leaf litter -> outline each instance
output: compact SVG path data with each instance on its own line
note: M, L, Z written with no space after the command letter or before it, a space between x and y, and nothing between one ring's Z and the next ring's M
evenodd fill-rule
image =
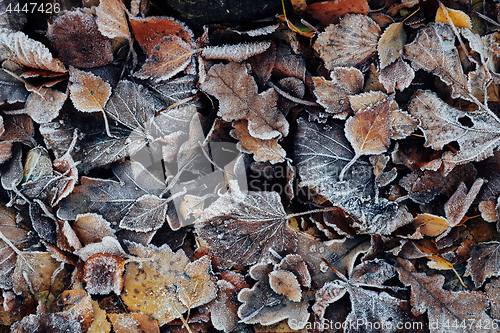
M1 330L15 332L161 332L324 331L316 325L322 322L385 324L384 332L398 332L393 323L411 324L414 332L447 332L451 324L456 332L496 331L499 313L500 190L498 183L499 114L498 79L500 48L495 23L500 6L494 2L471 6L464 2L437 4L416 0L382 4L364 1L285 2L273 21L242 22L237 26L216 22L201 28L184 25L182 15L169 17L147 1L104 0L79 7L70 2L54 15L0 13L0 278ZM344 332L360 332L348 325ZM363 332L382 331L365 326Z

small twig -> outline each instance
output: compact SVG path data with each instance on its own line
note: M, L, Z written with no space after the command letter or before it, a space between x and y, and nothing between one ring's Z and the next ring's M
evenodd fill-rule
M268 82L267 85L273 88L277 92L284 97L296 103L304 105L313 106L319 106L319 104L317 103L304 100L297 98L289 94L273 84L274 83Z

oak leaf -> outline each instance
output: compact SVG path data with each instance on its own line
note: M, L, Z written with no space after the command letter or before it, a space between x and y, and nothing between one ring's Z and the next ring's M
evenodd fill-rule
M257 86L253 77L248 74L247 66L232 62L226 65L222 64L218 64L211 67L206 76L206 80L200 86L203 90L210 94L215 96L220 102L218 114L226 121L247 119L249 134L256 138L266 140L288 135L289 124L281 112L277 109L277 101L278 97L276 92L273 88L257 94Z
M87 14L80 10L74 11L66 11L57 17L52 24L49 24L47 31L47 37L54 48L58 51L58 55L65 65L69 65L83 68L91 68L105 65L109 63L113 60L113 53L111 40L100 33L95 18L91 15Z
M424 146L429 146L436 150L443 149L444 145L454 141L458 142L460 149L455 153L447 151L441 157L445 174L449 173L456 165L466 163L472 161L480 161L492 155L493 150L497 148L500 142L500 132L496 124L500 124L500 120L488 110L482 108L477 111L466 112L453 108L441 100L435 93L428 91L418 91L415 96L411 99L408 110L411 115L420 120L419 128L423 131L426 141Z
M368 16L356 14L349 14L344 16L338 25L329 25L318 37L314 45L314 49L319 53L321 58L325 63L326 68L332 70L336 67L345 66L355 66L364 62L377 53L377 43L381 33L379 26Z

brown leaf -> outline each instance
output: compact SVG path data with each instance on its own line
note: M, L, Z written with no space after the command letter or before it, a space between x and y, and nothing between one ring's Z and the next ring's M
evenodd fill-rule
M190 263L186 266L183 274L177 277L176 284L179 299L187 308L191 309L210 302L217 296L216 278L213 275L211 264L211 260L209 255L206 255L195 261Z
M320 34L314 45L314 49L318 52L325 63L326 68L332 70L336 67L343 66L355 66L366 61L377 52L377 43L382 31L375 22L367 16L356 14L349 14L344 16L338 25L331 25L326 28L324 32Z
M13 289L16 294L22 294L25 296L51 290L52 283L52 274L59 268L60 263L53 259L48 252L23 252L17 261L16 267L13 273Z
M22 320L17 322L12 325L11 330L12 333L39 332L45 332L62 333L66 332L79 333L83 332L79 323L76 318L71 317L67 318L63 315L59 313L43 313L39 314L32 314L25 316Z
M358 111L355 115L347 120L345 126L345 134L355 151L355 155L351 161L344 167L339 175L339 179L342 180L347 169L362 155L380 154L386 151L390 143L391 127L389 108L392 98L388 98L383 101L362 111Z
M111 86L100 78L91 73L78 70L72 67L71 66L69 71L70 75L69 81L71 82L70 89L70 98L77 110L84 112L91 112L104 111L104 108L111 94Z
M97 18L96 22L99 30L103 36L110 38L123 38L130 39L130 34L124 8L124 3L120 0L101 0L98 7L96 9Z
M462 220L477 196L484 182L484 179L476 179L476 180L468 192L465 183L461 183L453 195L449 199L444 206L445 213L450 225L453 226L459 225Z
M395 89L402 91L410 86L415 76L414 70L404 61L400 57L396 61L381 69L379 79L380 83L382 83L387 92L391 93L395 92Z
M24 112L30 116L32 120L39 124L48 123L57 117L63 105L67 98L67 93L63 93L59 91L45 88L42 88L35 93L34 92L29 96L24 109Z
M415 217L413 221L413 225L424 235L433 237L441 235L445 231L451 226L446 219L442 217L431 214L425 213L427 214L419 214Z
M289 299L295 302L300 302L302 298L302 294L300 286L296 276L292 273L286 270L273 270L269 275L269 284L272 290L277 293L285 296Z
M261 54L267 50L271 45L271 41L264 41L262 42L255 42L235 44L231 45L213 46L208 46L204 48L201 54L205 59L220 59L237 62L241 62L253 56Z
M282 254L292 253L297 248L297 237L294 231L288 226L287 219L280 197L276 192L250 192L243 194L236 188L224 194L204 211L202 215L195 224L195 229L198 236L216 254L226 260L240 266L252 264L258 261L263 257L269 256L272 251Z
M444 145L454 141L458 142L460 150L455 153L447 151L441 156L445 174L449 173L456 165L466 163L472 161L480 161L492 155L494 149L500 144L500 132L498 129L500 122L496 116L486 109L481 109L477 111L466 112L451 107L441 100L435 93L428 91L420 91L411 99L408 109L409 113L416 118L420 120L419 128L423 131L426 141L424 146L429 146L436 150L443 149Z
M101 295L110 293L112 291L119 295L123 286L123 278L122 278L125 262L123 258L119 256L106 253L98 253L93 255L85 261L84 270L84 280L86 283L86 289L89 294L97 294Z
M307 6L306 11L319 20L322 25L326 26L333 23L338 23L339 19L345 15L350 13L355 14L360 14L367 15L370 9L367 0L357 0L353 1L343 0L337 1L326 1L313 3Z
M357 68L336 68L330 73L332 80L326 80L322 77L313 77L314 87L314 93L317 98L318 103L324 107L326 112L333 113L335 117L345 119L350 109L349 96L360 93L362 90L364 82L363 74Z
M60 73L65 73L66 69L61 61L53 58L48 48L41 43L28 37L28 36L21 32L0 32L0 58L2 61L8 59L13 61L18 64L31 68L38 69Z
M78 319L83 330L86 332L89 330L91 324L94 319L94 311L91 298L81 287L74 289L70 290L66 290L62 292L58 301L58 305L63 306L63 311Z
M467 292L454 292L441 289L445 279L442 275L434 275L428 276L424 273L418 273L413 265L408 260L398 259L395 267L398 272L401 282L407 286L411 286L411 297L412 313L417 316L426 312L430 322L436 323L434 328L430 328L430 332L446 332L444 328L446 321L452 322L455 320L466 322L490 321L492 320L486 313L488 304L486 295L479 291ZM466 332L475 332L474 326L466 328Z
M118 314L114 313L109 313L108 317L113 327L114 332L119 333L141 333L145 332L152 333L160 333L160 329L157 320L148 315L141 313L122 313Z
M119 227L125 229L140 232L146 232L159 229L165 221L169 201L153 195L146 194L137 199L132 205L127 208L127 213L120 222Z
M114 237L115 231L111 227L109 222L107 221L100 215L92 213L88 213L86 214L82 214L77 216L75 221L72 227L81 242L84 246L92 243L96 243L102 241L102 238L106 236Z
M7 116L3 116L3 124L6 131L0 136L0 140L19 141L29 141L33 140L34 131L32 119L26 115L14 115L10 116L6 115Z
M165 37L172 37L176 36L182 40L186 44L185 48L190 47L190 49L194 49L193 34L191 30L183 23L171 18L163 17L149 17L145 18L130 18L130 24L134 32L134 36L146 53L148 57L152 56L155 52L155 49ZM181 42L177 41L178 46Z
M411 60L413 68L416 70L422 69L439 77L442 81L451 86L453 92L451 96L453 98L461 97L472 101L467 84L467 77L464 75L458 52L454 45L455 41L455 36L452 29L449 25L440 23L432 23L420 29L417 36L413 42L405 46L404 53L405 58Z
M192 45L181 38L177 36L166 36L150 51L146 60L140 71L136 72L134 76L142 79L153 78L157 81L163 80L167 80L183 70L191 63L191 58L195 51Z
M94 316L94 320L93 320L89 329L86 333L109 333L111 330L111 326L107 319L106 312L105 310L101 309L98 302L93 300L92 301L92 305Z
M6 161L12 157L12 142L10 141L1 141L0 144L0 164L4 163Z
M388 26L380 38L378 42L378 49L377 47L380 63L381 70L385 68L396 60L401 56L403 52L403 48L406 43L406 34L403 28L403 21L398 23L394 23Z
M187 309L177 297L177 292L175 285L177 278L183 274L189 260L182 250L178 250L175 254L166 244L159 248L151 245L145 247L137 244L128 249L134 255L143 258L151 258L140 263L134 262L127 263L124 279L124 288L123 293L120 297L131 311L137 311L150 316L158 320L160 326L180 317Z
M277 108L277 94L274 89L270 89L260 94L257 93L257 86L254 79L248 74L248 70L246 66L232 62L226 65L222 64L218 64L214 66L208 71L206 79L200 87L208 93L215 96L220 102L218 114L226 121L239 120L244 119L248 120L248 128L250 135L256 138L266 140L288 135L289 125L285 118Z
M485 291L490 301L491 307L490 306L491 316L497 320L500 316L500 302L499 304L500 296L500 278L491 279L493 280L485 286Z
M226 333L231 331L238 324L238 317L237 312L238 308L238 304L236 300L237 290L238 290L234 285L227 281L223 280L217 280L217 286L218 292L215 300L208 304L208 308L210 311L212 325L216 329L224 331Z
M113 60L113 53L111 40L104 36L99 32L96 20L92 15L87 14L79 10L74 11L66 11L57 17L52 24L49 24L47 31L47 37L53 47L57 50L59 57L66 66L73 66L83 68L91 68L105 65L109 63Z
M25 86L25 83L19 77L15 76L11 72L4 69L0 69L0 101L2 104L5 103L13 104L19 102L25 102L29 94Z
M475 286L478 287L482 286L485 280L489 277L500 275L500 242L485 242L477 245L471 250L469 259L468 260L467 270L464 276L471 276Z
M233 123L234 129L230 132L231 136L238 140L238 149L243 152L248 153L254 153L254 161L265 162L269 162L273 164L283 162L287 152L278 144L278 138L273 138L269 140L264 140L256 138L250 135L248 128L248 120L240 120Z

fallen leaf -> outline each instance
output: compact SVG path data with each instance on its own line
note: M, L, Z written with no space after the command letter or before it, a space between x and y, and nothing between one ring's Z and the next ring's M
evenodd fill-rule
M94 315L94 319L91 324L87 333L109 333L111 330L111 326L107 319L107 316L105 310L101 309L98 302L93 300L91 301Z
M84 246L92 243L96 243L101 241L104 236L114 237L115 231L111 227L110 223L106 220L100 215L93 213L88 213L86 214L81 214L76 216L76 220L73 224L72 227L81 242Z
M113 327L114 332L119 333L140 333L144 332L153 333L159 333L160 329L158 325L158 321L154 319L150 316L145 314L139 313L125 313L121 314L109 313L108 317Z
M331 113L336 117L343 119L345 119L350 109L349 96L360 93L362 90L364 82L364 78L362 72L355 68L344 68L335 68L330 74L332 80L326 80L322 77L312 77L314 84L314 93L317 98L317 102L324 107L326 112Z
M19 142L25 141L29 142L33 140L34 131L32 119L26 115L15 115L9 116L3 115L3 125L5 130L1 136L0 134L0 140L7 140L16 142L21 141Z
M269 275L269 284L272 290L277 293L285 296L289 299L295 302L300 302L302 298L302 294L300 286L296 276L292 273L286 270L273 270Z
M208 71L206 80L200 86L203 90L219 99L220 104L218 114L226 121L239 120L244 119L248 120L248 128L250 135L258 139L268 140L274 138L288 135L289 125L285 118L277 108L277 94L274 89L270 89L258 94L256 82L248 73L248 69L243 65L232 62L226 65L222 64L215 65Z
M7 103L11 104L19 102L26 102L29 93L25 87L25 83L17 77L12 75L10 72L0 68L0 103Z
M217 297L217 289L216 285L217 281L213 274L211 266L211 260L209 255L206 255L199 259L186 265L184 272L184 274L178 276L176 280L176 285L179 299L187 308L191 309L210 302Z
M21 320L13 324L11 328L11 333L38 332L50 332L59 333L66 332L83 333L80 324L76 318L67 318L59 313L42 313L40 314L31 314L26 316Z
M77 319L81 326L83 330L87 332L89 330L91 323L94 319L94 310L92 304L92 299L81 287L70 290L65 290L60 296L58 301L58 305L62 306L64 312Z
M346 172L353 163L362 155L367 155L380 154L386 151L390 143L391 129L391 123L390 119L389 106L392 100L392 97L364 110L356 112L355 116L348 119L345 125L345 135L353 147L355 154L350 162L346 164L339 175L339 179L342 181Z
M420 29L417 36L412 43L405 46L404 51L404 57L412 62L412 66L416 70L422 69L439 77L445 83L451 86L452 92L451 98L462 98L473 101L467 85L467 78L464 74L457 49L455 47L455 36L452 29L449 25L440 23L432 23Z
M445 213L450 225L453 226L459 225L474 201L484 183L484 180L479 178L474 183L468 192L465 183L461 183L453 195L449 199L444 206Z
M177 278L183 274L189 260L182 250L180 250L174 253L166 244L159 248L149 245L147 248L138 244L128 249L132 254L141 258L150 258L140 263L135 262L131 262L126 265L126 269L124 277L124 287L121 299L131 311L138 311L144 314L149 315L157 320L161 326L181 316L187 309L177 297L177 291L175 285Z
M377 43L382 31L375 22L367 16L356 14L348 14L342 18L338 25L329 25L318 37L314 45L314 49L319 53L321 58L325 63L325 67L330 70L340 66L355 66L366 61L377 53Z
M31 117L33 121L39 124L48 123L57 117L67 98L67 94L59 91L45 88L41 88L37 93L33 93L29 96L23 111Z
M4 163L5 162L12 157L12 142L10 141L4 141L0 142L0 164Z
M441 4L437 10L435 20L436 23L440 22L445 23L450 23L447 18L449 17L453 25L459 28L465 28L470 29L472 28L471 21L468 15L463 12L462 11L448 8Z
M247 153L253 153L255 161L265 162L269 162L273 164L283 162L287 152L282 148L278 142L278 138L274 138L267 140L258 139L250 135L248 128L248 120L238 120L233 125L234 129L230 133L230 135L239 141L237 146L240 151Z
M224 194L207 208L195 224L195 232L215 254L232 263L239 266L250 265L271 254L271 251L282 254L292 253L297 247L296 233L288 226L287 219L279 194L275 192L249 192L245 194L236 189Z
M377 52L378 51L381 70L382 70L399 58L403 52L403 48L406 43L406 34L403 28L403 22L396 23L389 25L381 36L378 42Z
M398 259L395 267L398 272L401 282L407 286L411 286L411 297L412 313L417 316L426 312L430 322L437 323L434 328L430 328L430 332L446 332L447 330L444 325L447 320L451 322L455 320L467 322L488 321L492 320L486 313L488 306L486 295L479 291L463 292L454 292L441 289L445 279L442 275L434 275L428 276L424 273L418 273L415 268L408 260ZM475 332L474 328L468 327L466 332Z
M475 245L471 251L465 275L471 277L476 287L481 287L488 277L499 276L500 274L500 242L486 242Z
M322 25L326 26L333 23L338 23L339 19L345 15L350 13L355 14L360 14L367 15L370 9L367 0L358 0L354 1L340 0L338 1L328 1L318 2L312 3L307 6L306 11L319 20Z
M494 149L499 145L500 133L496 128L495 124L499 123L498 118L489 111L485 109L469 112L462 111L449 106L438 97L435 93L428 91L420 91L411 99L408 109L409 113L416 118L420 120L419 128L423 131L426 141L425 146L438 150L443 149L444 145L454 141L458 142L460 149L454 153L447 150L441 157L443 164L445 174L449 173L456 165L466 163L470 161L480 161L492 155Z
M120 0L100 0L96 10L97 17L96 21L98 28L102 35L111 38L123 38L130 39L130 33L128 27L127 19L124 8L124 3Z
M415 217L413 221L413 225L424 235L433 237L438 236L448 229L450 226L448 222L445 218L436 215L425 213L427 214L419 214Z
M262 42L255 42L236 44L231 45L211 46L204 47L201 54L205 59L221 59L236 62L241 62L253 56L261 54L267 50L271 45L271 41L264 41Z
M57 17L52 24L49 24L46 35L52 46L57 50L60 60L67 66L73 66L83 68L91 68L105 65L109 63L113 60L113 53L111 40L104 36L99 32L96 20L92 15L87 14L80 10L74 11L66 11Z
M217 280L217 287L218 290L216 299L207 305L210 311L211 319L214 328L225 332L226 333L231 331L238 323L238 314L237 316L238 304L236 298L238 288L231 283L225 280Z
M77 110L84 112L95 112L99 111L103 112L106 104L111 94L111 86L100 78L91 73L78 70L72 67L71 66L69 72L70 76L69 80L71 84L69 88L71 101Z
M500 312L500 303L499 305L498 301L500 298L500 292L499 287L500 289L499 281L500 279L496 278L491 280L493 281L485 286L485 291L490 301L491 307L490 306L491 316L494 318L499 318Z
M13 291L17 294L27 296L31 294L35 295L42 292L50 290L53 282L51 277L61 264L50 256L49 252L42 252L32 251L30 252L23 252L22 256L18 256L17 264L12 274L13 282Z
M84 270L84 276L83 278L86 283L86 289L89 294L96 294L101 295L110 293L112 290L115 294L120 295L123 284L123 278L122 278L125 262L123 258L119 256L106 253L98 253L93 255L85 261Z
M63 64L60 60L53 58L48 48L41 43L30 38L22 32L4 32L0 32L0 58L2 61L8 59L13 61L18 64L31 68L45 70L60 73L65 73L66 70Z
M389 93L394 93L396 89L402 91L410 86L415 76L414 70L404 61L400 57L396 61L388 65L380 71L379 80L387 91Z

